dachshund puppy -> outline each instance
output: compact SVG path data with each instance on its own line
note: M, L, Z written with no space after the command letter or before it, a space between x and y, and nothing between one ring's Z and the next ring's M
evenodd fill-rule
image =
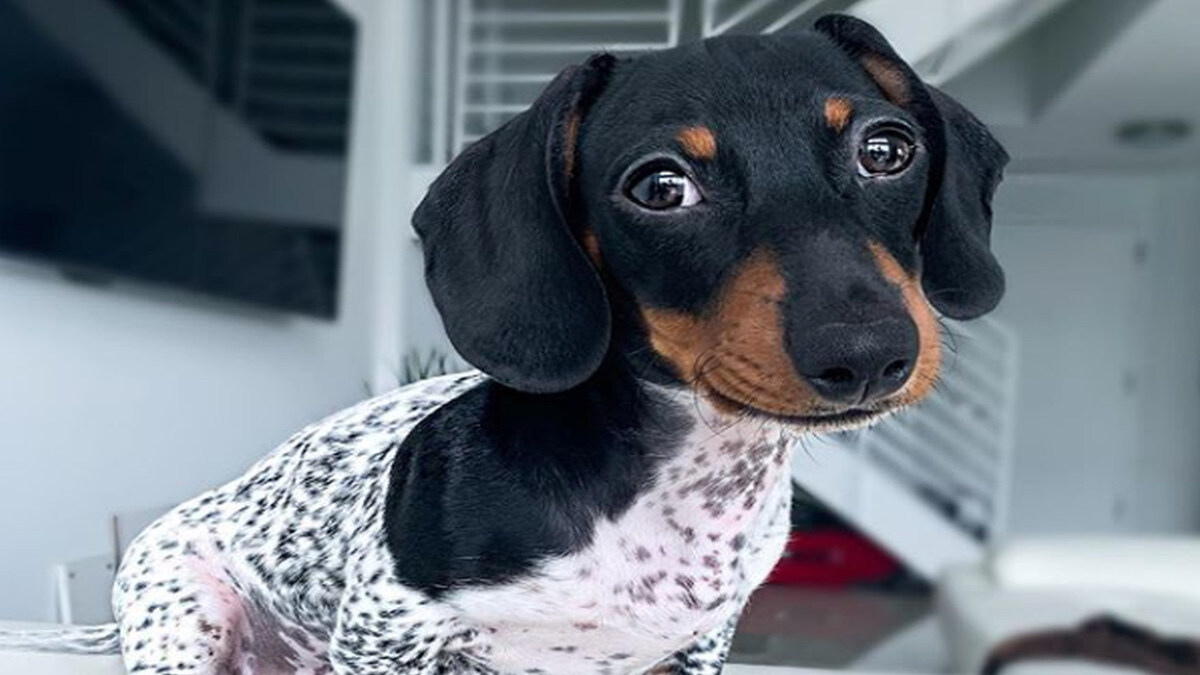
M139 536L121 567L115 597L121 649L131 674L332 673L337 675L719 673L740 611L778 559L789 531L791 440L805 432L863 426L927 395L939 374L939 315L965 320L991 311L1003 294L1003 274L989 250L990 202L1007 156L981 123L946 95L922 83L875 29L854 18L830 15L800 34L720 37L628 60L601 54L562 72L527 111L465 150L434 183L413 218L424 245L429 287L454 347L480 371L426 381L363 403L300 432L241 478L180 506ZM117 643L115 630L89 633L96 649Z

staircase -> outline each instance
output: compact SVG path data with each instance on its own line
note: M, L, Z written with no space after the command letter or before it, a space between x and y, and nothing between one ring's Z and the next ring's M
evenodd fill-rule
M418 150L421 161L440 166L467 145L522 111L566 64L577 62L594 52L606 50L616 54L631 54L675 46L680 40L684 0L619 0L615 2L571 2L558 5L518 0L499 2L484 0L423 0L429 39L426 49L427 62L423 84L421 119L428 121Z
M534 0L421 0L427 38L421 99L420 161L438 166L462 148L524 109L561 68L601 49L620 54L666 48L682 42L726 34L782 33L806 29L822 14L848 12L886 28L896 50L928 81L941 87L968 71L1073 0L923 0L919 11L896 0L701 0L692 4L676 0L615 1L579 0L557 3Z
M14 0L12 4L77 61L111 98L200 181L199 200L209 213L337 228L341 220L356 25L342 10L321 0Z
M107 0L148 36L212 98L247 122L272 146L292 153L343 155L346 147L356 26L342 11L324 0Z

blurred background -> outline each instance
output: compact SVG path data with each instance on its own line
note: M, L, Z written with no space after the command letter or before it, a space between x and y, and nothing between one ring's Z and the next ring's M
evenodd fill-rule
M845 11L874 22L927 80L950 91L990 125L1015 158L995 203L994 246L1009 276L1009 292L997 313L976 323L948 323L955 349L942 385L928 402L871 432L812 441L796 453L795 538L770 585L757 595L735 644L735 660L748 663L929 673L973 671L995 642L1031 629L1070 626L1103 610L1166 633L1200 634L1200 318L1200 2L1189 0L0 0L0 620L103 621L114 566L131 535L170 505L234 477L302 425L375 392L462 366L447 344L423 286L419 246L407 222L428 183L460 149L526 107L558 69L600 49L630 55L721 34L797 32L826 12Z

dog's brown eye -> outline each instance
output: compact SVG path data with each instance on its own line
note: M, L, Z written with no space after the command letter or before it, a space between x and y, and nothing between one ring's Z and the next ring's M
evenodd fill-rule
M859 168L862 175L867 177L899 173L909 166L915 153L915 143L909 135L898 129L883 129L872 133L864 139L859 149Z
M673 170L657 170L646 175L635 182L627 191L629 198L642 207L655 210L662 210L692 206L702 201L698 187L686 176Z

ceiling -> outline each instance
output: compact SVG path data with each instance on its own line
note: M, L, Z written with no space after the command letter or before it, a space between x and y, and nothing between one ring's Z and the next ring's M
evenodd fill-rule
M1200 170L1200 4L1198 0L800 0L721 0L720 6L733 15L756 8L806 8L811 14L843 8L876 24L923 76L948 89L991 125L1013 156L1012 172L1161 172L1182 168ZM1127 121L1181 119L1193 125L1191 137L1166 147L1150 148L1118 143L1115 130ZM565 0L511 0L514 5L558 5ZM349 10L361 10L368 0L332 0ZM607 0L575 0L573 4L587 7L612 6ZM698 0L685 5L693 10L702 6ZM797 25L810 23L806 15Z
M965 74L950 86L952 91L963 90L968 103L990 122L1013 156L1015 171L1163 171L1200 168L1200 7L1199 0L1082 0L1043 22L998 55ZM1131 120L1183 119L1193 126L1189 138L1160 148L1137 147L1117 142L1116 127Z

